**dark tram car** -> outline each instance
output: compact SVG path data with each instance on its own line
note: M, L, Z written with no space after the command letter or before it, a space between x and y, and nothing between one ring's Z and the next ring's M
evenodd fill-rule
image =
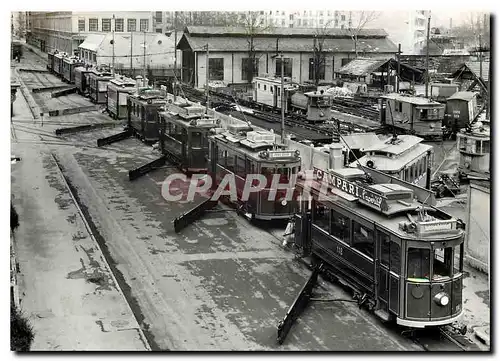
M413 190L395 183L371 185L364 181L365 175L361 169L345 169L331 170L329 174L317 171L311 183L312 201L301 201L302 214L296 218L295 243L303 249L305 255L311 255L315 264L322 263L333 277L348 285L354 292L354 296L385 321L395 320L397 324L414 328L437 326L454 323L462 314L462 291L465 225L450 215L434 207L425 205L415 200ZM302 192L306 183L300 179L296 184ZM319 192L324 181L328 186L328 191Z
M381 97L379 101L380 117L381 124L387 127L394 127L401 130L406 133L416 135L425 139L441 140L443 136L443 132L442 128L443 124L445 105L421 97L405 96L396 93L392 93Z
M121 77L110 80L107 86L107 100L106 104L108 113L115 119L127 119L128 115L127 100L128 95L134 93L136 90L136 82L132 79L121 76Z
M89 83L90 73L92 72L92 68L90 68L86 66L80 66L75 68L74 73L74 82L77 89L77 92L81 95L85 95L89 90Z
M12 54L12 59L16 59L17 57L21 58L23 54L23 47L22 43L18 40L14 40L11 42Z
M94 69L89 73L89 95L92 102L99 104L106 104L107 90L107 85L109 81L113 79L113 77L110 72L106 72Z
M83 60L78 58L74 56L70 57L67 57L63 59L62 66L63 70L62 77L63 80L69 83L74 83L75 81L75 69L83 65Z
M446 127L451 129L454 134L474 120L478 112L477 101L477 94L473 92L467 92L457 92L448 98L446 102L446 111L444 123Z
M64 57L67 55L64 53L55 53L54 56L53 61L54 59L53 66L53 70L54 74L58 76L58 77L62 77L63 73L63 63Z
M52 52L49 52L47 55L48 60L47 61L47 68L52 74L54 71L54 55L58 52L56 51Z
M208 140L211 129L218 127L220 123L216 119L205 116L205 107L194 105L181 101L177 102L167 104L165 111L159 112L160 120L160 148L162 153L167 155L173 162L178 164L183 171L187 173L207 173L207 161L209 149Z
M145 142L157 142L159 139L159 116L158 111L168 103L160 91L139 89L139 94L128 95L128 124L132 129L135 135Z
M433 100L441 103L445 103L448 98L454 94L459 91L459 85L451 83L450 84L446 83L431 83L430 86L431 100Z

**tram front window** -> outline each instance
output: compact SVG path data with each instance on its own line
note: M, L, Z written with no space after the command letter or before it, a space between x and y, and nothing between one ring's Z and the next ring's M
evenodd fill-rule
M432 279L436 280L447 277L451 277L453 274L453 247L448 247L434 250L433 269L433 275Z
M202 133L200 132L192 132L191 135L191 147L197 149L199 149L203 147L203 140Z
M409 248L408 253L408 259L407 274L408 278L419 279L426 281L428 281L430 276L430 249Z
M280 183L288 183L290 178L291 169L289 168L278 168L276 173L280 175L279 182Z

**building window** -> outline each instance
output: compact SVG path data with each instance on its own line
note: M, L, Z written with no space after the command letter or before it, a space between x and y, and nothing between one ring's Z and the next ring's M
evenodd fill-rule
M283 10L281 14L283 16L285 16L285 12Z
M85 19L79 19L78 22L78 31L80 32L84 32L85 30Z
M304 27L308 26L308 22L305 18L303 24Z
M124 19L122 18L120 19L116 19L115 22L115 31L118 32L123 32L124 30Z
M345 21L345 15L341 15L341 20L344 21Z
M289 20L293 20L294 16L293 18L293 14L290 14L289 16Z
M98 30L98 19L96 18L90 18L89 21L89 31L92 32L97 32Z
M339 20L335 20L335 25L333 26L338 27L339 22L337 21Z
M299 26L301 26L301 19L298 19L297 24Z
M331 11L327 11L327 16L330 17L331 15Z
M292 59L290 58L283 58L284 62L284 77L292 77ZM277 58L276 61L276 75L277 77L281 77L281 58Z
M109 19L102 19L102 32L110 32L111 30L111 19L107 18Z
M345 58L341 59L341 66L344 66L348 64L348 63L352 60L348 58Z
M267 87L265 83L263 86L263 90L266 91L267 89Z
M224 59L222 58L209 58L209 81L212 80L224 80Z
M255 63L253 69L250 68L252 68L251 59L249 58L243 58L242 61L242 74L241 79L244 80L249 81L249 75L251 71L253 72L253 76L258 76L258 61L259 60L255 59Z
M317 63L316 65L313 58L309 58L309 80L315 80L315 71L318 71L317 77L320 79L324 80L325 78L325 59L324 55L319 57L318 56Z
M323 11L320 11L319 14L319 16L323 16Z
M156 33L162 33L162 29L161 28L157 28L156 31Z
M136 19L127 19L127 31L130 32L135 32L136 30Z
M323 19L320 19L319 22L320 25L323 25Z
M341 27L341 29L344 29L344 24L342 24Z
M142 32L146 32L148 31L149 21L148 19L140 19L140 31Z
M96 53L93 53L92 55L92 59L95 64L97 62L96 57Z
M162 23L162 12L160 11L156 11L155 14L155 21L158 23Z

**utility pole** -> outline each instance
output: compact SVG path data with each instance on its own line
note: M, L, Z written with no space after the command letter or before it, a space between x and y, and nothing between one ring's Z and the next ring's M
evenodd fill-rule
M144 30L144 45L143 62L143 81L145 81L146 77L146 33Z
M283 145L285 142L285 104L284 99L285 101L284 90L284 57L282 53L281 56L281 140Z
M478 48L480 70L480 78L484 77L483 76L483 72L482 51L482 37L480 33L479 36L479 50Z
M177 82L177 73L176 75L177 67L177 48L176 50L177 42L177 13L178 12L174 11L174 84L178 83ZM173 92L174 98L174 103L176 100L176 92L175 88Z
M131 35L130 52L130 77L133 78L133 31L131 31Z
M210 99L209 98L209 46L207 42L206 47L206 114L208 114L208 110L210 106L209 103Z
M116 23L115 16L113 13L113 17L112 37L112 75L114 78L115 74L115 30L114 26L116 26Z
M429 78L429 47L430 31L430 27L431 17L429 13L427 28L427 34L426 53L426 70L425 89L425 97L428 98Z
M401 49L401 45L399 42L398 46L397 59L397 69L396 80L396 84L395 91L398 92L399 92L400 80L400 63Z
M313 79L315 83L316 87L318 84L318 82L316 78L317 76L316 72L317 60L317 42L316 35L314 36L313 55Z

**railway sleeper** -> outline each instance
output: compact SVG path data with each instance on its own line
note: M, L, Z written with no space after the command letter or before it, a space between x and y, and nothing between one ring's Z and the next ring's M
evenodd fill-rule
M135 180L138 178L152 171L161 167L166 164L166 160L165 156L163 156L151 162L150 162L128 172L130 182L131 181Z

